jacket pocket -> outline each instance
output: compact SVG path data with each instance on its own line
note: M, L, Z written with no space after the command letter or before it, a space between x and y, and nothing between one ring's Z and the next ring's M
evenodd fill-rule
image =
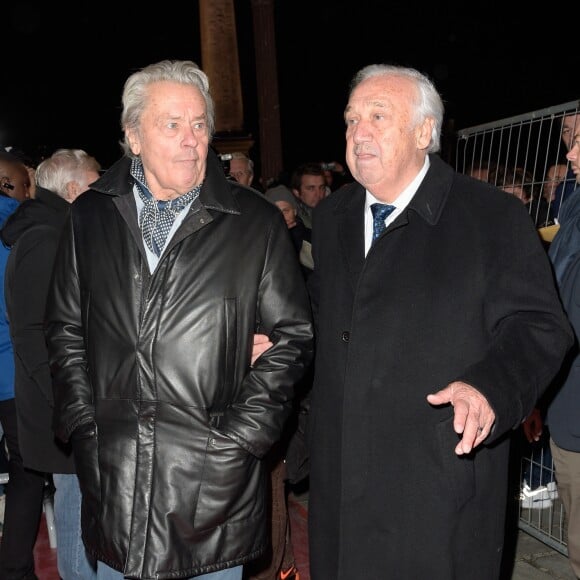
M197 529L210 529L229 521L240 521L252 517L263 508L264 502L263 497L264 490L260 482L261 476L261 461L237 445L232 439L212 429L208 437L205 459L200 484L199 494L194 517L194 524Z
M444 469L445 485L450 488L452 492L449 496L452 497L456 508L459 509L473 497L475 493L475 469L473 457L474 452L466 456L459 456L454 452L458 442L458 437L453 428L453 416L448 419L438 424L436 428L439 445L442 456L441 458Z

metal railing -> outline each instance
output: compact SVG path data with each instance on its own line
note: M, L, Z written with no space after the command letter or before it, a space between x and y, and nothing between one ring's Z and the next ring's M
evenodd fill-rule
M546 217L540 210L542 206L539 202L544 198L548 198L547 189L556 186L548 176L548 170L555 165L565 166L570 180L569 163L566 158L567 149L562 136L562 121L564 117L577 114L580 110L580 100L567 103L493 122L460 130L456 134L455 166L457 171L489 181L501 188L515 194L520 193L527 195L529 211L538 228L548 225ZM550 219L557 219L558 207L556 212L547 211ZM547 210L551 210L552 199L546 199Z
M518 509L519 516L518 527L547 545L567 556L567 523L565 510L558 494L554 468L549 446L549 436L546 429L540 442L527 446L521 455L520 464L520 492L518 497L513 499L519 502Z

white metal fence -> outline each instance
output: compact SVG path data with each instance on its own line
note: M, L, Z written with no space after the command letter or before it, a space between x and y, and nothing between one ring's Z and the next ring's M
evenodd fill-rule
M565 118L579 114L580 100L461 130L457 134L455 160L457 170L487 180L512 193L525 195L530 214L537 226L542 227L557 218L559 207L553 207L554 203L548 194L549 190L555 189L557 184L549 176L550 167L558 165L568 173L569 186L573 185L573 179L566 156L567 150L562 134L562 123ZM548 220L542 213L544 209L549 209ZM539 202L545 198L546 206Z
M491 182L522 199L544 240L548 243L557 227L560 205L566 195L574 189L575 180L566 157L567 150L566 136L561 129L571 121L580 124L580 100L457 131L455 162L457 171ZM543 437L542 443L528 447L517 459L520 463L520 488L513 500L518 502L519 527L567 556L566 533L566 516L554 483L554 471L547 437Z

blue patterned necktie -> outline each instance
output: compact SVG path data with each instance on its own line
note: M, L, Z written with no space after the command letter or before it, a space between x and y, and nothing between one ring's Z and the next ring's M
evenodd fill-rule
M168 234L178 214L192 201L198 197L201 188L201 184L197 186L189 192L173 200L167 201L158 201L151 196L144 192L139 183L137 188L140 196L144 204L139 216L139 224L142 231L143 238L149 249L158 256L160 256L165 245Z
M373 217L373 231L372 244L379 237L386 228L385 221L388 216L396 209L395 206L386 204L379 203L375 203L370 206Z

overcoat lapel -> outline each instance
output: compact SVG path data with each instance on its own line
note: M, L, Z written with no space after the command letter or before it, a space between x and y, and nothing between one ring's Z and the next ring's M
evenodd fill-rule
M364 246L364 213L365 191L361 186L357 186L346 203L337 208L338 232L341 248L341 252L344 256L349 273L349 278L354 292L365 261Z

